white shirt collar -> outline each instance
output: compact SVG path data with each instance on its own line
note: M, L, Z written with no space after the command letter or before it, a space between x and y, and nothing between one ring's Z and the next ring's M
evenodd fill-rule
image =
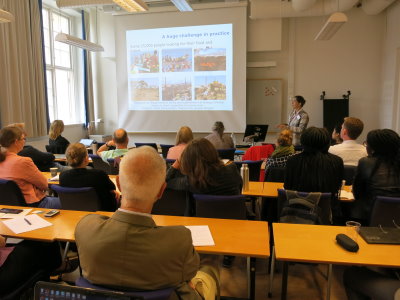
M119 208L118 210L122 212L123 212L135 215L144 216L151 218L152 218L152 215L147 213L143 213L130 210L122 209L124 208Z

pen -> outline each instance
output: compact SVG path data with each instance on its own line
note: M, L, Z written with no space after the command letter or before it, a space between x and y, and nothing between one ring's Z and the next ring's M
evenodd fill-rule
M24 218L25 222L29 224L30 225L32 225L30 221L28 219Z

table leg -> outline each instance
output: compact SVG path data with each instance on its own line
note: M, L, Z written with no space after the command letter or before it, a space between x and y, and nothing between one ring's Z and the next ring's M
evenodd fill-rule
M289 262L285 261L283 263L282 279L281 294L281 300L286 300L287 296L287 290L288 272Z
M255 300L255 276L256 262L256 258L250 257L248 257L247 260L248 281L248 298L251 300Z

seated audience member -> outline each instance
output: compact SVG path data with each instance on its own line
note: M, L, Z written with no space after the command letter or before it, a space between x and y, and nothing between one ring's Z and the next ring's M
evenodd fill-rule
M0 298L3 299L2 296L12 292L25 282L38 271L41 270L49 274L53 272L59 273L62 272L70 272L78 266L77 261L75 267L67 263L61 264L61 258L60 249L57 242L50 243L25 240L18 244L6 246L6 239L0 235Z
M167 155L167 159L179 159L180 156L183 151L189 142L193 140L193 134L191 129L187 126L182 126L177 133L176 138L175 146L170 148Z
M210 300L214 299L219 287L218 271L210 266L200 267L199 257L192 244L191 232L183 226L170 226L162 227L156 225L150 214L153 205L162 195L165 188L165 162L154 149L148 146L143 146L129 151L121 162L119 178L120 185L123 196L120 208L110 217L94 214L85 216L77 225L75 235L83 276L93 284L117 288L122 288L136 290L153 290L174 287L179 299L203 299ZM195 283L200 276L206 281L200 296Z
M4 179L13 180L19 187L28 206L52 208L61 208L60 203L58 198L50 197L46 197L46 191L48 187L48 182L46 178L38 169L33 162L31 158L16 155L22 150L25 143L25 135L23 130L18 127L10 127L12 126L3 128L0 132L0 143L1 147L0 156L0 178Z
M183 152L180 159L176 160L172 167L168 170L166 178L168 188L179 190L187 190L193 193L217 195L237 195L241 193L242 180L235 164L231 163L224 165L218 155L218 153L211 143L205 138L196 139L189 143Z
M353 185L353 191L355 199L351 213L352 218L361 221L361 224L368 225L370 216L375 200L376 196L400 197L400 138L398 134L392 130L388 129L377 129L369 132L366 140L368 156L361 159L358 164Z
M50 127L49 134L49 145L52 153L64 154L66 149L70 143L67 139L62 136L61 135L64 130L64 124L62 120L54 120L51 125Z
M97 155L98 155L104 160L102 161L108 162L107 159L112 158L123 156L128 152L128 146L129 140L127 132L123 129L121 128L114 131L112 140L106 143L100 147L97 151ZM112 146L117 148L113 150L108 150Z
M268 168L273 167L286 167L286 162L295 152L294 146L292 145L292 141L293 137L292 132L286 129L281 131L278 138L276 143L276 147L274 151L271 155L266 161L265 172L267 172Z
M212 130L214 132L205 137L208 140L213 144L216 149L223 149L234 148L234 144L232 138L229 136L224 134L224 132L225 128L223 123L219 121L218 121L214 123Z
M331 206L334 217L340 216L339 200L337 200L338 192L341 187L344 169L343 160L338 156L328 153L328 149L330 144L330 134L326 129L322 128L310 127L305 130L301 136L301 143L304 148L302 152L291 157L287 161L286 166L284 186L285 189L306 192L330 192L333 196Z
M59 178L60 186L77 188L84 187L93 187L95 190L102 204L101 210L108 211L115 211L119 200L119 195L113 182L109 178L107 174L103 171L98 169L88 169L86 168L89 162L88 152L85 146L80 143L71 144L67 149L66 154L67 164L73 168L62 172Z
M332 138L331 144L332 146L335 145L340 144L344 141L343 140L340 135L342 124L338 123L338 125L337 123L333 129L331 138Z
M50 167L54 167L55 166L54 159L55 161L55 157L52 153L44 152L43 152L29 145L24 145L23 149L18 153L19 156L28 157L30 157L34 163L41 172L48 172ZM21 128L24 132L26 138L27 134L25 130L25 124L23 123L15 123L8 125L8 126Z
M363 130L364 124L360 119L352 117L345 117L340 133L340 136L344 141L340 144L329 147L329 152L338 156L342 158L345 165L357 166L359 159L368 155L365 148L363 145L357 143L356 140L359 137Z
M384 269L382 268L378 270L379 272L371 270L365 267L357 267L353 266L345 270L343 276L343 280L348 300L363 300L367 299L386 300L400 300L400 280L398 270L393 269Z

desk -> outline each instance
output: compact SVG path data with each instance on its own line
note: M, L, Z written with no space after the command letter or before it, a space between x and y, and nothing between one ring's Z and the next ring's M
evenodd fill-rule
M356 253L348 252L339 246L336 242L336 235L340 233L346 233L346 227L337 226L307 225L280 223L274 223L273 226L275 249L276 259L284 261L284 265L282 277L282 290L281 299L286 299L288 267L288 262L291 261L332 264L356 265L371 266L394 267L400 267L400 245L379 245L367 244L360 235L357 240L360 250ZM329 289L327 297L329 299Z
M268 223L260 221L253 221L222 219L187 217L153 215L156 224L162 226L185 225L208 225L212 234L216 246L209 246L195 247L199 253L203 253L221 255L228 255L249 257L249 299L255 299L255 258L269 258L269 242ZM60 210L60 214L46 220L54 224L54 226L47 227L24 233L16 234L11 231L0 221L0 234L4 236L45 241L50 242L55 240L60 241L74 241L74 233L76 225L83 216L92 212ZM104 215L111 216L113 212L95 212ZM47 211L49 209L33 209ZM11 207L9 206L0 206L1 207ZM39 216L44 216L40 213Z

